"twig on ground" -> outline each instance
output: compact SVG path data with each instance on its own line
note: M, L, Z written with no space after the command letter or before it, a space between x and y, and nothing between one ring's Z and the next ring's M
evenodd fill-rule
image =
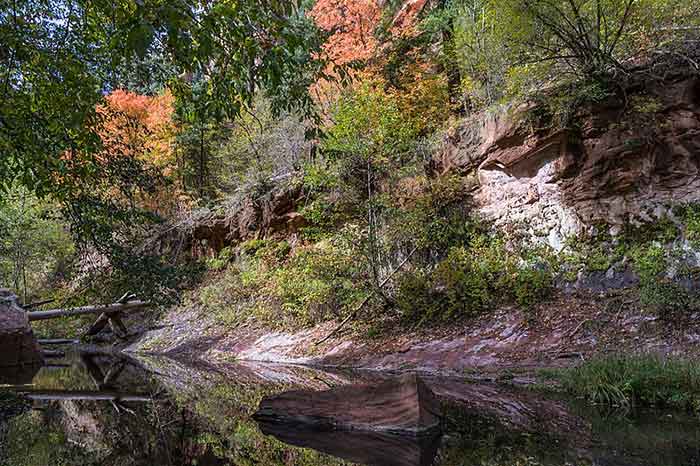
M352 319L361 311L375 293L377 290L371 290L367 297L336 327L327 335L320 340L314 343L316 347L329 339L339 331ZM416 246L399 265L379 284L379 289L383 288L388 282L410 259L417 250Z
M578 325L575 329L568 334L569 339L570 338L576 335L578 332L583 326L585 324L593 321L590 319L586 319L581 322Z

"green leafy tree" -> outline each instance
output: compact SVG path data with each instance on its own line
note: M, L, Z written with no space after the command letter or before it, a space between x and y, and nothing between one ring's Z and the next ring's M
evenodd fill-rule
M500 18L507 19L497 31L513 52L514 64L522 64L547 62L553 65L552 72L558 75L567 74L579 80L597 80L606 81L617 75L628 73L635 67L653 59L657 53L676 54L681 52L680 48L671 49L689 38L688 33L698 26L697 14L700 10L696 3L685 0L547 0L543 1L525 0L496 2L491 6Z
M111 1L59 0L40 2L29 0L1 0L0 5L0 139L0 178L5 189L16 181L41 195L51 194L64 203L86 201L85 181L98 185L121 168L127 170L113 188L128 193L137 182L149 182L142 172L134 172L135 167L105 166L95 155L100 150L100 140L95 133L100 121L95 106L102 101L104 92L128 80L123 71L130 62L143 62L148 57L168 57L167 76L159 75L158 80L168 80L176 96L183 102L196 95L201 120L226 117L234 119L251 105L253 96L260 90L268 94L275 109L300 108L307 114L314 113L307 86L327 68L320 54L323 37L307 17L304 1L206 1L186 2L177 0ZM100 200L91 199L88 206L72 206L71 210L85 214L100 208ZM203 89L193 89L193 82Z
M13 187L0 201L0 283L11 287L20 294L25 302L38 295L49 282L66 272L74 251L67 227L61 218L58 209L50 203L40 201L23 187Z
M338 103L333 116L333 125L328 131L322 143L322 148L329 157L335 160L338 165L348 192L357 199L356 204L366 208L366 219L367 231L364 248L376 290L382 296L380 271L386 261L382 254L379 235L380 215L382 208L380 186L393 169L402 166L412 154L418 134L417 124L402 112L396 97L386 92L371 82L365 82L357 90L342 97Z
M439 49L438 62L447 69L446 63L458 64L465 107L473 109L507 98L535 92L547 87L573 82L620 83L641 65L662 57L670 57L697 68L697 52L693 50L698 30L700 9L697 3L685 0L450 0L429 3L430 8L421 24L423 35L430 38L423 47L429 50Z

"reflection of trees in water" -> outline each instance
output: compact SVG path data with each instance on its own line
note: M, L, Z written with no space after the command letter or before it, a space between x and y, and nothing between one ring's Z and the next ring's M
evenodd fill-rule
M84 357L69 367L42 372L37 379L40 388L46 387L73 395L92 390L96 393L151 393L157 401L146 403L137 403L79 400L64 400L35 403L34 410L19 417L11 428L7 464L19 466L87 466L96 465L121 466L154 465L185 466L195 464L213 466L235 464L291 464L303 466L339 465L346 464L316 452L305 450L293 451L282 443L263 435L248 417L263 394L279 391L279 386L259 386L229 383L224 376L206 373L202 378L202 383L190 383L171 387L163 386L131 364L116 364L112 359ZM168 400L161 392L168 390Z
M41 389L150 394L156 401L144 403L112 403L108 401L68 400L35 403L33 410L20 414L10 422L6 444L7 459L0 456L0 463L15 466L131 466L150 465L180 466L252 465L339 466L351 463L311 449L294 448L272 436L265 436L251 418L262 397L298 388L301 380L316 389L347 383L349 379L343 375L305 372L300 369L265 369L265 375L241 366L226 374L207 368L196 368L169 362L149 367L159 373L156 377L144 372L132 361L100 357L73 360L71 365L41 372L35 380ZM683 422L681 417L665 418L656 413L643 421L612 423L609 418L597 416L588 408L578 411L534 394L518 395L491 385L468 388L432 381L434 390L464 395L462 402L448 404L444 423L445 431L437 453L436 466L538 464L542 465L579 464L664 464L668 466L700 464L700 428L696 420ZM272 433L290 444L322 447L327 453L351 444L367 449L385 448L356 436L351 438L340 433L324 437L299 437L297 429Z
M192 414L169 401L149 403L125 403L127 409L116 409L109 402L61 400L49 402L15 418L10 425L8 448L8 464L22 466L68 465L72 466L105 465L126 466L148 464L180 466L193 464L194 458L207 458L207 453L196 443L202 431ZM224 464L206 462L198 464Z
M474 411L460 406L451 406L445 421L448 434L443 440L436 463L441 466L481 465L500 466L526 465L531 466L558 466L563 464L633 466L684 466L700 464L700 424L697 417L677 412L673 414L657 411L630 416L619 412L602 413L586 404L568 403L571 418L580 420L585 428L572 430L568 432L550 430L533 425L530 429L516 428L496 418L475 415Z

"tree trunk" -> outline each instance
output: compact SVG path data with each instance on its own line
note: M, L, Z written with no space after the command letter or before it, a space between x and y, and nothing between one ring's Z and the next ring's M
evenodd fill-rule
M108 314L118 312L136 312L148 306L148 303L140 301L128 302L130 303L105 305L92 306L88 306L70 309L59 309L44 311L29 312L28 315L29 322L33 321L48 320L63 317L67 317L90 314L100 314L104 313Z

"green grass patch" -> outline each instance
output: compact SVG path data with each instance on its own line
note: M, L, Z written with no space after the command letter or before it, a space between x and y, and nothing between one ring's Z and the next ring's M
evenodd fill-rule
M628 409L634 407L671 407L700 412L700 363L684 359L647 354L637 355L616 355L604 356L592 359L575 368L554 371L550 371L546 374L558 380L566 392L582 397L595 404Z

